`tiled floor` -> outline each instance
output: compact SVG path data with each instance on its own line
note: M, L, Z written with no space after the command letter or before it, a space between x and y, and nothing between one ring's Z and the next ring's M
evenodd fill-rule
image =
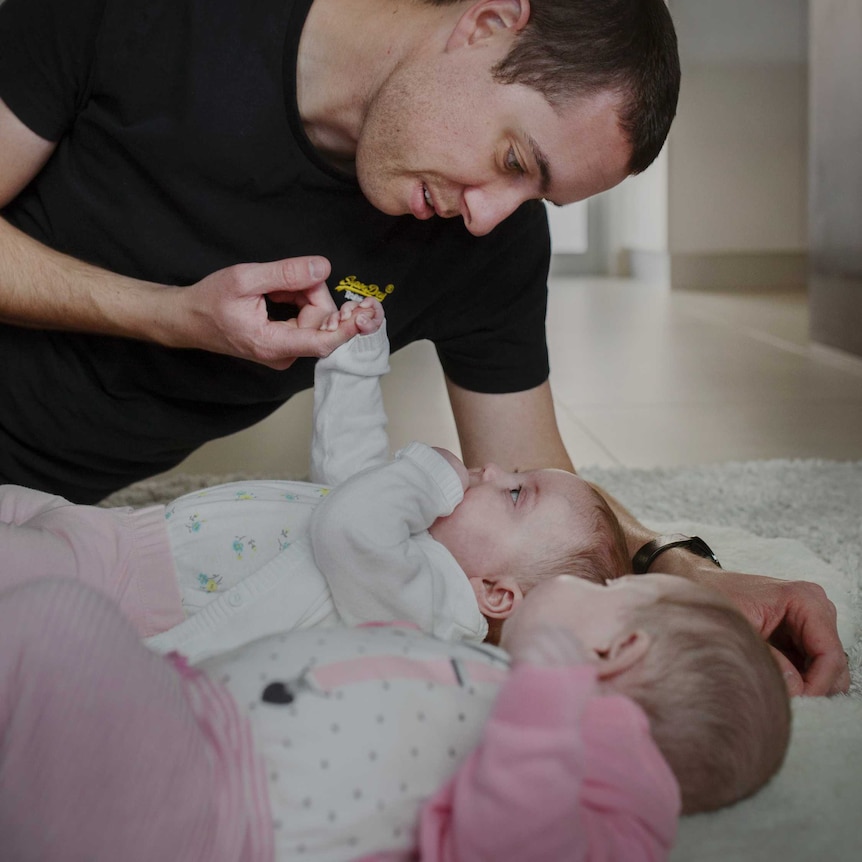
M548 334L558 421L575 465L650 467L775 458L862 459L862 360L808 343L807 308L803 293L725 294L669 291L666 287L619 279L555 278L551 287ZM194 472L256 471L271 474L305 475L308 451L310 398L306 392L258 427L204 447L177 469ZM457 439L432 346L420 342L393 356L392 371L383 384L394 448L416 438L457 450Z
M812 346L807 339L807 304L803 294L725 294L680 292L627 281L573 281L553 283L549 335L553 360L552 376L561 429L576 463L646 467L771 458L822 458L842 460L862 458L862 360Z

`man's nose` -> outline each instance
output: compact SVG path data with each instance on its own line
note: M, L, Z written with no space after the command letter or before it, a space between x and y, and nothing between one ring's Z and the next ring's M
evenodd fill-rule
M464 219L468 231L475 236L483 236L490 232L517 209L527 198L523 193L511 188L502 189L498 186L479 186L465 189L463 196L465 206Z

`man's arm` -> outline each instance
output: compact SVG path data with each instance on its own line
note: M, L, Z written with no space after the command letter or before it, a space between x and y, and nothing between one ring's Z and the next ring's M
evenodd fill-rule
M838 635L836 609L820 585L804 581L792 581L719 569L711 562L680 547L664 551L649 570L682 576L715 589L729 598L770 645L784 676L791 695L829 695L847 691L850 681L847 659ZM657 535L637 521L626 508L604 490L594 486L607 500L619 519L625 533L630 556Z
M458 386L447 378L446 384L458 432L463 461L469 467L482 466L492 461L509 471L551 467L575 471L558 429L550 387L547 381L535 388L521 392L497 394L471 392Z
M280 370L289 367L297 356L324 356L358 332L352 319L334 331L319 329L336 307L325 284L330 265L323 257L311 256L266 263L241 264L221 270L188 287L164 285L118 275L50 249L0 218L0 320L20 326L78 331L144 339L175 348L196 348L256 361ZM0 208L6 205L39 173L57 145L33 133L0 99ZM269 320L265 297L299 306L298 317L287 321Z
M769 643L785 675L791 694L822 695L847 691L850 680L846 657L838 636L835 608L819 585L802 581L789 581L718 569L711 563L684 549L672 549L662 554L652 569L679 575L711 586L729 597ZM534 389L512 394L487 394L470 392L446 381L466 465L476 467L493 460L508 470L544 467L574 470L557 427L550 387L547 382ZM630 557L658 534L643 525L606 491L597 487L618 517L624 531Z

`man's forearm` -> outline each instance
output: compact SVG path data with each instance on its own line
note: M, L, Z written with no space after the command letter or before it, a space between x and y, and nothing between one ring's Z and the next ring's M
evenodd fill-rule
M550 467L573 471L573 466L560 435L556 420L550 387L547 381L534 389L518 392L499 394L478 393L463 389L447 379L446 383L461 446L462 459L468 467L480 467L492 461L508 471L522 471L530 469Z
M642 524L615 498L605 490L594 483L589 484L606 500L617 517L624 532L629 558L632 558L641 547L655 537L657 533L649 529Z
M160 327L165 315L164 286L118 275L58 252L31 238L0 217L0 318L5 322L26 327L77 331L161 340Z
M708 575L716 573L716 566L712 561L699 556L684 548L670 548L660 554L660 560L651 566L651 571L656 571L683 576L693 580L698 580L700 571ZM660 534L648 528L637 520L616 498L594 483L589 483L607 501L619 521L625 536L628 554L630 559L647 543Z

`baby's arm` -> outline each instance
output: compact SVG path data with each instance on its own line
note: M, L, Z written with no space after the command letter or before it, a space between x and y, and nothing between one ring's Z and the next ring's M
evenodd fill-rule
M316 363L310 471L310 481L334 487L352 475L370 466L386 462L389 457L389 442L386 430L386 418L380 387L380 377L389 371L389 347L382 305L376 300L367 298L360 303L347 302L324 323L324 327L337 327L350 317L361 333Z
M631 862L666 859L675 838L680 796L674 779L651 739L646 718L633 702L619 696L602 697L597 689L595 668L591 665L535 664L527 661L516 663L485 726L481 743L446 786L424 805L420 817L420 859L459 862L475 859L493 859L497 862L557 862L562 859Z
M462 480L446 459L425 444L413 442L399 452L395 460L356 475L337 486L314 508L309 525L309 535L317 565L326 578L338 611L347 625L371 621L410 620L427 632L449 639L453 636L482 638L483 622L468 581L452 556L425 531L439 517L450 514L463 497ZM455 630L469 618L470 629L456 634Z

